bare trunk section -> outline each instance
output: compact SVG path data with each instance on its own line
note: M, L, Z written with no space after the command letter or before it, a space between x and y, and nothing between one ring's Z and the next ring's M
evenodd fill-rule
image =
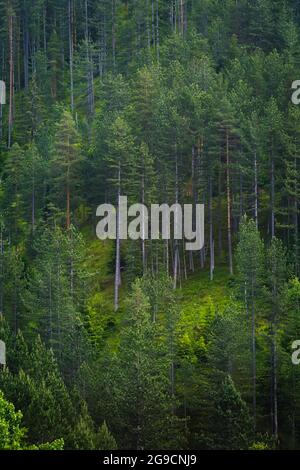
M159 26L159 0L156 0L156 45L157 61L159 64L160 56L160 43Z
M14 70L13 47L13 13L10 9L8 18L9 36L9 72L10 80L9 103L9 107L8 130L8 148L10 148L12 144L12 140L13 118L13 110L14 88Z
M23 30L23 41L24 61L24 86L26 90L28 89L29 79L29 38L28 25L26 9L25 4L24 5L24 9Z
M120 274L120 207L121 185L121 163L119 160L118 173L118 187L117 194L118 206L117 213L116 236L116 253L115 272L115 276L114 297L114 308L116 312L119 307L119 288L121 283Z
M179 255L178 242L179 241L174 238L174 281L173 286L175 290L177 286L178 275L179 257ZM178 159L177 148L177 144L175 144L175 202L177 205L179 198L178 175ZM176 214L175 217L175 226L177 222Z
M112 0L112 50L113 68L114 72L116 68L116 27L115 22L116 6L115 1L117 0Z
M88 113L89 119L93 115L94 111L94 87L93 64L93 59L90 55L89 37L89 33L88 10L88 4L87 0L85 0L85 33L86 49L87 71L87 86L88 108Z
M66 227L68 231L70 228L71 223L70 210L70 154L69 156L70 148L70 143L68 140L68 148L67 165L66 184Z
M69 0L68 5L68 15L69 37L69 59L70 81L70 91L71 107L72 113L74 110L74 90L73 69L73 19L72 21L73 15L73 0Z
M145 203L145 173L144 162L143 160L143 165L142 184L142 202L143 206L142 213L142 235L141 239L142 247L142 258L143 274L147 273L146 272L146 252L145 235L146 237L145 230L145 211L144 207Z
M298 204L298 180L296 176L295 182L295 186L294 191L295 195L294 202L294 228L295 232L294 236L295 248L295 266L296 276L299 276L299 234L298 221L299 223L298 212L299 209ZM295 156L294 161L295 172L297 176L298 175L298 171L297 156Z
M251 312L252 334L252 401L253 413L254 427L254 431L256 428L256 331L255 318L254 295L254 291L253 280L252 278L251 293Z
M32 198L31 196L32 202L32 218L31 216L32 224L32 233L34 232L35 228L35 161L33 161L32 178Z
M275 237L275 170L274 155L273 140L272 138L271 155L271 193L270 197L271 213L271 238Z
M152 43L153 47L155 47L156 41L155 24L155 9L154 0L151 0L151 12L152 30Z
M276 443L278 440L278 411L277 376L277 349L276 340L275 323L275 319L273 319L272 326L271 336L272 342L272 347L271 345L272 351L271 355L272 371L272 389L271 393L272 397L272 408L271 412L272 418L272 429L274 438Z
M217 215L218 223L218 248L219 258L221 262L223 249L222 230L222 180L221 167L222 169L221 160L221 155L219 159L218 172L218 211Z
M232 246L232 237L231 214L231 200L230 177L230 164L229 141L229 132L227 127L226 130L226 169L227 177L226 175L227 195L227 221L228 243L228 250L229 268L230 274L233 275L233 269Z
M258 228L258 178L257 159L257 153L255 150L254 157L254 218L256 225L257 230Z
M213 226L213 221L212 200L212 177L210 174L209 181L209 230L210 250L210 280L212 281L214 277L214 270L215 266L214 261L214 247Z

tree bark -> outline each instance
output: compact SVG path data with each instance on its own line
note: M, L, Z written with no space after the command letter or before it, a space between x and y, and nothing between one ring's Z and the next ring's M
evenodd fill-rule
M232 239L231 216L231 200L230 177L230 164L229 141L229 131L227 127L226 129L226 162L227 170L226 168L227 176L226 180L227 182L227 220L228 242L228 251L229 265L229 269L231 276L233 273L233 269L232 246Z
M69 59L70 81L70 91L71 107L72 113L74 110L74 90L73 69L73 28L72 23L73 13L73 9L72 0L68 0L68 15L69 37Z
M254 157L254 218L256 225L257 230L258 228L258 180L257 161L257 153L255 150Z
M271 196L270 194L271 202L270 200L271 206L271 237L274 238L275 236L275 173L274 154L273 145L273 141L272 139L271 158Z
M256 428L256 335L255 316L254 295L254 291L253 280L252 278L251 293L251 311L252 333L252 402L253 410L254 432Z
M118 206L117 213L116 236L116 253L115 276L114 299L114 306L116 312L119 307L119 287L121 282L120 277L120 207L121 185L121 163L119 160L118 175L118 189L117 194Z
M210 280L212 281L214 277L214 248L213 227L213 221L212 200L212 177L210 174L209 181L209 228L210 236L209 234L210 246Z
M8 18L9 28L9 71L10 81L9 104L9 108L8 131L8 148L10 148L12 144L12 140L13 118L13 110L14 88L14 70L13 47L13 13L10 9Z

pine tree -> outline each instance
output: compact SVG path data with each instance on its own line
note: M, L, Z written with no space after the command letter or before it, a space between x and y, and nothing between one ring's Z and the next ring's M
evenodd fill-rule
M237 250L237 263L239 272L240 290L240 295L244 300L247 317L251 316L252 356L252 392L253 406L254 426L256 423L256 402L257 398L256 381L257 381L256 374L256 336L257 320L256 315L257 303L262 287L264 263L264 250L263 243L254 221L245 219L240 228L240 238Z
M71 225L71 216L73 193L78 184L78 180L76 182L76 175L78 179L78 166L80 161L80 139L72 116L69 111L64 111L60 120L57 126L54 143L55 149L51 164L52 172L56 190L55 199L62 194L65 194L66 226L67 230L69 230ZM57 204L61 204L60 198Z
M273 238L270 246L267 251L266 259L268 276L267 281L268 290L267 294L267 298L269 302L269 320L270 330L271 364L271 415L272 431L275 442L277 442L279 429L278 418L278 336L282 315L281 298L287 276L286 253L281 241L279 239Z
M147 449L154 448L172 448L180 443L180 435L176 426L176 418L172 413L172 397L170 393L169 382L170 360L167 352L159 342L155 325L151 320L149 300L142 291L141 281L135 281L130 302L128 308L128 325L124 330L116 359L109 366L110 371L108 381L110 385L111 405L110 410L117 414L113 419L108 415L106 419L117 438L121 439L125 448Z
M230 376L227 376L221 385L220 389L216 394L214 403L215 405L215 414L213 422L215 429L216 436L214 438L214 448L232 450L248 450L253 441L253 424L247 406L236 389L233 381Z
M3 395L2 391L0 391L0 437L0 449L5 450L18 450L22 449L23 441L26 430L21 426L22 414L20 411L16 412L13 404L6 401Z
M117 450L117 444L113 436L108 429L108 428L105 421L99 429L96 438L96 449L99 450Z

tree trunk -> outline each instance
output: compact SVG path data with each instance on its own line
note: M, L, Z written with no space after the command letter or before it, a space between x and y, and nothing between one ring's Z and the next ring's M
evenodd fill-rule
M227 127L226 132L226 157L227 175L227 179L226 177L227 183L227 220L228 242L228 250L229 266L229 270L231 275L233 274L233 270L232 247L232 239L231 216L231 201L230 178L230 166L229 143L229 132Z
M145 172L144 163L143 165L142 185L142 202L143 206L142 213L142 235L141 239L142 247L142 258L143 274L147 273L146 272L146 251L145 236L146 236L144 228L145 228L145 212L144 208L145 200Z
M9 104L9 109L8 130L8 148L10 148L12 143L13 116L13 109L14 87L14 71L13 48L13 13L10 9L8 21L9 23L9 71L10 81Z
M25 8L26 8L24 4L24 6L24 10L23 29L23 41L24 61L24 86L26 90L28 89L29 79L29 34L28 29L27 14Z
M179 241L174 238L174 289L176 289L177 285L178 272L179 254L178 246L178 242ZM177 205L179 197L178 178L178 161L177 148L177 144L175 144L175 196L175 202ZM175 226L177 222L176 214L175 217Z
M160 1L156 0L156 45L157 61L159 64L160 56L160 44L159 27L159 2Z
M272 340L272 352L271 356L272 364L272 396L273 400L272 407L272 429L274 438L276 443L278 440L278 408L277 385L277 354L276 339L275 324L274 320L272 323L272 330L271 334Z
M273 142L272 140L271 159L271 209L271 238L275 237L275 172L274 155L273 146Z
M295 177L295 181L294 194L295 194L294 201L294 227L295 233L294 237L295 249L295 273L299 278L299 226L298 228L299 219L298 210L299 212L298 196L299 192L298 183L298 159L296 154L294 158Z
M218 216L217 214L218 220L218 244L219 258L221 262L223 249L222 230L222 180L221 167L222 169L221 162L221 157L219 161L218 176Z
M68 15L69 37L69 58L70 80L70 89L71 107L72 113L74 110L74 91L73 70L73 27L72 23L73 13L73 9L72 0L69 0L68 5Z
M70 191L69 180L69 176L68 174L67 185L66 196L67 202L66 200L67 205L66 214L66 225L68 231L70 228L71 223L70 222Z
M33 159L32 179L32 218L31 216L32 222L32 233L34 232L35 228L35 163ZM34 156L33 157L34 159Z
M88 109L88 115L90 119L94 112L94 88L93 65L93 60L91 56L90 58L89 36L88 12L88 5L87 0L85 0L85 33L86 49L87 71L87 87ZM90 133L90 127L89 129L89 135Z
M114 72L116 68L116 35L115 16L115 6L116 8L115 1L117 0L112 0L112 50L113 68Z
M151 11L152 29L152 44L154 48L156 43L155 24L155 9L154 0L151 0Z
M180 31L182 36L184 36L184 24L185 22L184 17L185 9L184 0L180 0Z
M213 227L213 221L212 200L212 177L210 174L209 181L209 229L210 235L209 233L210 247L210 279L212 282L214 275L214 248Z
M254 296L254 292L253 281L252 279L251 292L251 308L252 336L252 397L253 403L252 401L253 410L254 430L255 432L256 426L256 334L255 317Z
M118 189L117 194L118 206L117 213L116 236L116 253L115 276L114 299L114 306L116 312L119 307L119 287L121 282L120 277L120 207L121 185L121 163L119 160L118 177Z
M258 180L257 161L257 153L255 150L254 157L254 218L256 225L257 230L258 228Z

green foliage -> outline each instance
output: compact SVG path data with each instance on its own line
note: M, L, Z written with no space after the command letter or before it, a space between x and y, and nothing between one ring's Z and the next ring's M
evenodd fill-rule
M21 427L22 415L21 411L16 412L13 404L6 401L2 392L0 390L0 449L4 449L19 450L22 448L22 444L25 433L25 429Z
M214 437L214 448L233 450L245 450L249 448L253 438L253 423L248 409L246 404L242 399L233 382L229 375L222 383L220 389L216 394L214 403L216 408L215 411L215 423L218 423L218 428L216 431L216 437Z
M117 444L114 438L111 433L110 433L106 424L106 422L104 422L99 429L96 438L96 449L99 450L117 450Z
M172 413L172 408L175 404L174 399L170 394L170 382L169 375L171 364L167 349L159 340L159 331L151 320L149 298L144 294L141 281L136 281L133 286L132 294L128 306L128 323L123 330L120 340L120 344L117 354L110 359L104 378L110 397L109 408L106 415L106 422L115 424L114 433L117 439L122 439L124 448L177 448L176 445L180 445L180 436L176 418Z
M0 428L1 432L0 445L0 450L63 450L64 446L64 442L63 439L58 439L53 442L29 446L25 444L26 429L22 425L22 414L20 411L16 412L13 404L5 400L3 393L0 390Z

